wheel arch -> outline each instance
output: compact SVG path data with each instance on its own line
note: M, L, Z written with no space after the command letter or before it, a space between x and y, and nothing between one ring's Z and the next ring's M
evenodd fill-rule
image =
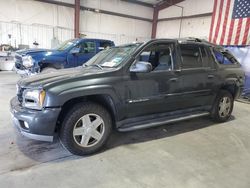
M51 68L60 69L64 68L63 64L61 63L57 63L43 62L39 62L40 71L41 71L45 68Z
M62 105L60 114L59 115L57 121L56 129L55 131L59 128L60 128L62 121L63 123L64 118L69 111L71 110L74 105L81 103L88 102L92 102L100 105L107 109L111 116L112 120L113 126L115 126L117 111L114 99L108 94L95 94L91 95L83 96L72 98L67 101Z
M230 81L232 82L228 82L222 85L220 89L223 90L229 91L228 92L232 95L234 99L236 98L240 88L239 87L236 82Z

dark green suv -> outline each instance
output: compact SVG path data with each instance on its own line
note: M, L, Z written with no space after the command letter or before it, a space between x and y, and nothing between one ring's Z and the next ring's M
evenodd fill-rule
M46 141L52 141L56 132L58 132L62 144L72 153L78 155L91 154L101 149L108 139L112 129L116 129L120 131L128 131L156 126L197 117L209 115L216 121L221 122L228 120L233 109L234 100L240 95L243 87L244 75L240 65L232 54L220 47L198 39L184 39L180 40L170 39L157 39L142 43L138 43L114 47L100 52L87 62L84 66L31 77L20 80L17 85L17 96L11 100L11 111L14 123L22 134L30 138Z

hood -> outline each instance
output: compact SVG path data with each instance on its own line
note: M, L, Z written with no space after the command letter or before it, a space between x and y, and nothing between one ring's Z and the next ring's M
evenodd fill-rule
M32 53L47 52L52 50L46 49L39 49L33 48L35 49L24 49L16 51L16 53L23 56L28 54Z
M26 78L21 79L18 83L19 86L27 88L44 87L42 88L48 87L54 84L58 84L61 82L78 79L85 79L90 76L96 77L98 73L99 74L109 72L113 69L109 70L105 69L102 70L96 67L75 67L77 68L62 69L52 73L44 73L33 76Z
M20 50L16 51L16 53L22 56L29 55L34 56L38 56L36 55L40 56L42 55L43 56L55 56L60 55L65 53L65 51L61 51L49 49L23 49L25 50Z

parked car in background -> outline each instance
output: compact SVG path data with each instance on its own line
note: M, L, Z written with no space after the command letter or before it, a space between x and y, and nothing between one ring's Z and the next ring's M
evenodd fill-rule
M13 70L14 64L15 64L14 62L15 50L18 50L12 46L8 44L1 44L0 47L0 70L6 71L10 71Z
M27 76L36 74L42 72L52 72L58 69L75 67L80 66L90 59L96 54L102 50L108 47L114 46L114 42L109 40L80 38L77 38L66 41L59 46L55 49L50 50L46 49L30 49L20 50L16 52L15 61L15 68L17 73L23 76Z
M32 139L47 141L52 141L58 131L61 142L71 153L79 155L91 154L101 149L108 139L112 129L116 129L120 131L129 131L157 126L197 117L209 115L214 121L225 122L230 118L233 108L234 101L241 94L244 83L244 74L239 63L230 52L222 48L198 39L179 40L171 39L158 39L143 43L139 43L114 47L99 53L91 59L82 67L54 72L47 74L42 74L29 78L21 79L17 85L17 96L11 100L11 112L13 116L14 123L22 134Z

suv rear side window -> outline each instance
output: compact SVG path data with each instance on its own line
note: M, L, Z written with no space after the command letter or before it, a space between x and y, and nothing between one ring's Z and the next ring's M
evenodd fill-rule
M202 67L202 63L201 52L199 46L190 44L181 44L180 47L181 51L182 63L182 67L183 69L196 68Z
M108 48L112 46L111 42L107 41L101 41L100 44L100 48L98 49L102 50Z
M202 56L202 61L203 67L208 68L214 68L214 63L210 49L203 46L200 46L200 48Z
M221 52L217 50L214 50L214 55L218 63L222 65L231 65L238 64L238 63L235 58L231 55L225 52Z

